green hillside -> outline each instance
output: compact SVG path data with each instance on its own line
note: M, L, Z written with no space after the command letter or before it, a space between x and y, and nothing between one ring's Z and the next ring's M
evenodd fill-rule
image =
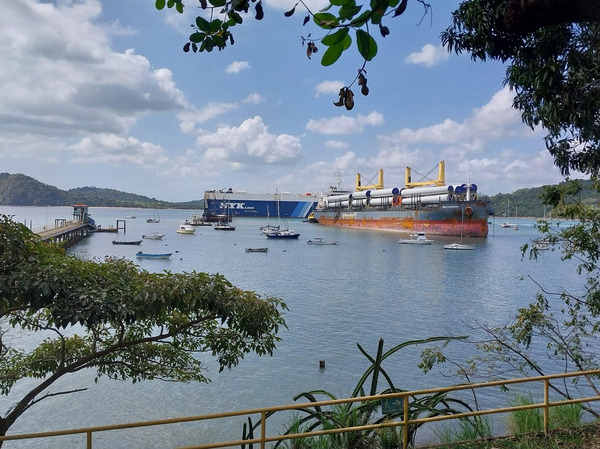
M92 187L82 187L66 190L61 190L55 187L40 182L28 176L21 174L0 173L0 205L21 206L69 206L76 203L84 203L93 207L129 207L156 208L203 209L203 199L187 202L169 202L134 194L111 189Z

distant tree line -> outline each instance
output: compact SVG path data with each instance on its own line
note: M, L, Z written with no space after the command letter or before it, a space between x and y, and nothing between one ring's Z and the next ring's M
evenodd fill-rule
M203 209L203 199L187 202L170 202L135 194L123 192L113 189L90 187L82 187L66 190L61 190L55 187L40 182L31 177L21 174L0 173L0 205L15 206L69 206L76 203L84 203L93 207L130 207L166 209L170 208L183 209ZM512 193L501 193L488 197L493 204L496 217L508 216L513 217L550 217L552 210L552 206L544 206L541 195L545 187L536 187L520 189ZM572 201L579 201L587 205L597 204L600 200L600 196L597 191L593 189L592 182L581 180L582 189Z
M131 207L168 209L166 208L189 209L203 209L203 199L187 202L170 202L135 194L123 192L113 189L90 187L81 187L67 190L63 190L40 182L31 177L21 174L0 173L0 205L15 206L68 206L78 203L84 203L93 207Z

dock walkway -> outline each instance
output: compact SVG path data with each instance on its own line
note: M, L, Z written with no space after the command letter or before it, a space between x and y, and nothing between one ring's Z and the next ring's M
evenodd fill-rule
M61 223L53 227L44 226L44 227L32 230L42 239L46 241L51 240L56 242L71 241L75 240L77 241L84 237L87 237L89 232L89 225L86 223L82 223L78 221L62 221Z

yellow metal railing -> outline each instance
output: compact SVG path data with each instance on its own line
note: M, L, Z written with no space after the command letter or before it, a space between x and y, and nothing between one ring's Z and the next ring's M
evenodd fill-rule
M0 441L32 439L81 434L85 434L87 439L87 449L92 449L92 438L95 433L118 430L190 422L213 420L238 416L260 415L260 437L252 439L229 441L183 447L179 449L202 449L228 447L255 444L260 444L261 449L265 448L266 443L307 437L367 430L402 427L403 431L403 448L407 449L409 441L409 427L415 424L448 420L531 409L543 409L544 433L548 433L549 413L550 407L566 404L600 401L600 395L555 401L550 400L550 384L551 380L600 375L600 370L584 371L526 378L460 385L434 389L418 390L382 395L369 396L295 404L197 416L92 427L4 436L0 437ZM298 433L285 435L267 436L266 428L267 416L275 412L296 410L304 408L312 408L338 404L388 399L401 398L403 402L403 419L375 424ZM533 404L498 408L424 418L409 419L409 397L437 393L443 393L536 382L543 382L543 402Z

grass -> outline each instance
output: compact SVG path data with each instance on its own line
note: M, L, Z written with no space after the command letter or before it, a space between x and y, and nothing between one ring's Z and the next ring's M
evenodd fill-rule
M521 435L460 443L459 442L426 446L420 446L421 449L536 449L600 449L600 424L597 423L593 424L582 425L575 428L561 429L552 430L546 437L543 433L538 433L526 435Z

